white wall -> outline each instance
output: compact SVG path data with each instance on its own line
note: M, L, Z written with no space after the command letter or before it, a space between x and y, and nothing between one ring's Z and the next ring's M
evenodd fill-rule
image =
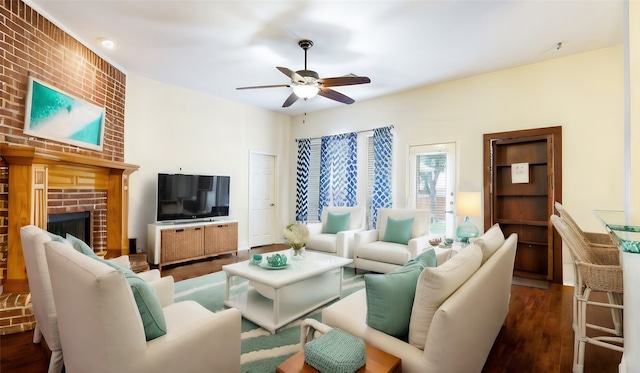
M294 117L292 121L292 138L302 138L369 129L389 125L395 125L394 162L394 203L401 208L407 205L407 152L410 145L457 141L459 151L458 191L483 191L483 150L482 135L487 133L553 126L563 126L563 201L568 210L575 213L577 222L592 230L603 229L592 213L593 208L622 208L623 198L623 51L621 46L594 51L512 69L481 75L372 100L357 102L353 105ZM295 154L295 143L290 143L291 153ZM476 218L475 223L482 227L482 218ZM294 167L296 159L291 159L290 167Z
M458 147L458 191L483 191L482 135L487 133L552 126L563 126L563 203L585 230L604 231L592 212L596 208L623 209L624 199L623 141L624 107L623 46L589 52L427 87L292 118L218 98L167 85L136 76L128 76L126 101L125 150L126 162L140 165L142 169L131 176L129 236L138 238L138 247L146 247L146 225L155 219L155 176L160 172L204 172L232 175L232 216L240 222L240 247L246 248L248 241L248 151L258 151L277 155L279 160L279 226L295 218L295 186L296 138L314 137L394 125L394 203L401 208L407 205L407 153L410 145L457 141ZM474 224L483 227L482 217L475 217ZM217 145L211 145L219 138L227 140Z
M504 131L562 125L563 149L563 203L583 228L594 231L605 231L592 212L597 208L623 209L623 114L624 110L623 69L623 47L618 46L560 58L541 63L471 77L372 100L357 102L353 105L294 117L292 121L292 138L301 138L363 130L389 125L395 125L393 178L394 184L394 204L399 207L407 206L407 154L409 145L426 144L456 141L458 145L458 191L483 191L483 134ZM477 227L484 227L482 216L471 219ZM290 201L292 217L295 205L293 197ZM290 143L291 153L295 154L295 144ZM296 159L291 159L290 168L294 167ZM348 95L347 88L341 91Z
M628 161L630 170L629 181L629 210L632 215L632 219L636 222L640 221L640 145L640 106L640 2L636 1L630 1L628 21L629 25L628 57L626 62L629 69L629 95L628 99L629 121L629 143L630 147L628 157Z
M184 89L133 75L128 75L125 112L125 162L141 166L139 170L131 175L129 193L129 237L138 239L138 248L146 249L146 236L147 224L155 222L157 172L218 174L231 176L230 214L232 219L239 221L239 247L245 250L248 246L248 200L249 154L253 151L278 156L278 175L286 180L291 176L288 160L290 156L289 117L227 100ZM279 186L278 194L282 211L288 211L289 191L286 182ZM279 213L276 224L282 225L287 217Z

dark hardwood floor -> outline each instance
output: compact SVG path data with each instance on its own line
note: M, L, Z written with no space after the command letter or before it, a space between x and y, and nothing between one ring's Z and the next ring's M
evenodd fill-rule
M571 372L573 352L572 309L572 300L573 288L553 283L548 290L513 285L509 314L505 324L496 340L483 370L484 373L505 372L547 372L560 373ZM50 354L44 343L37 345L32 344L33 331L0 336L0 373L43 373L47 371L48 361ZM252 254L284 249L284 245L274 245L243 252L237 256L227 255L216 259L163 268L162 276L172 275L176 281L196 277L221 270L221 265L249 259ZM617 372L622 353L616 352L591 345L587 345L585 373ZM599 309L590 310L590 321L611 324L610 312ZM452 351L456 354L464 354L464 351Z

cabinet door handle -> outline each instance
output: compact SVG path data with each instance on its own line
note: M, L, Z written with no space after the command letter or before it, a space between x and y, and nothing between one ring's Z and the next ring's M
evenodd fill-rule
M183 229L176 229L175 232L177 233L182 232L185 230Z

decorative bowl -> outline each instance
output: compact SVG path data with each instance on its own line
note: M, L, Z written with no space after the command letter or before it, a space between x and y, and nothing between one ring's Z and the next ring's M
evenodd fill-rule
M286 255L276 253L276 254L267 257L267 262L269 266L274 267L279 267L286 266L287 264L287 259Z
M429 241L428 241L431 246L438 246L442 241L442 239L440 238L431 238L433 239L429 239Z

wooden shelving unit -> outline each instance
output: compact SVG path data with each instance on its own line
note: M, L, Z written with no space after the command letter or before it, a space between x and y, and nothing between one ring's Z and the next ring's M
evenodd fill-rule
M518 244L514 268L514 275L533 279L556 280L561 269L560 253L555 253L553 230L548 219L553 212L553 205L556 200L560 202L558 166L559 149L557 144L560 140L559 126L548 129L516 131L515 133L506 133L485 135L485 229L498 222L506 235L518 233ZM512 178L512 166L520 163L527 163L528 182L515 182Z

